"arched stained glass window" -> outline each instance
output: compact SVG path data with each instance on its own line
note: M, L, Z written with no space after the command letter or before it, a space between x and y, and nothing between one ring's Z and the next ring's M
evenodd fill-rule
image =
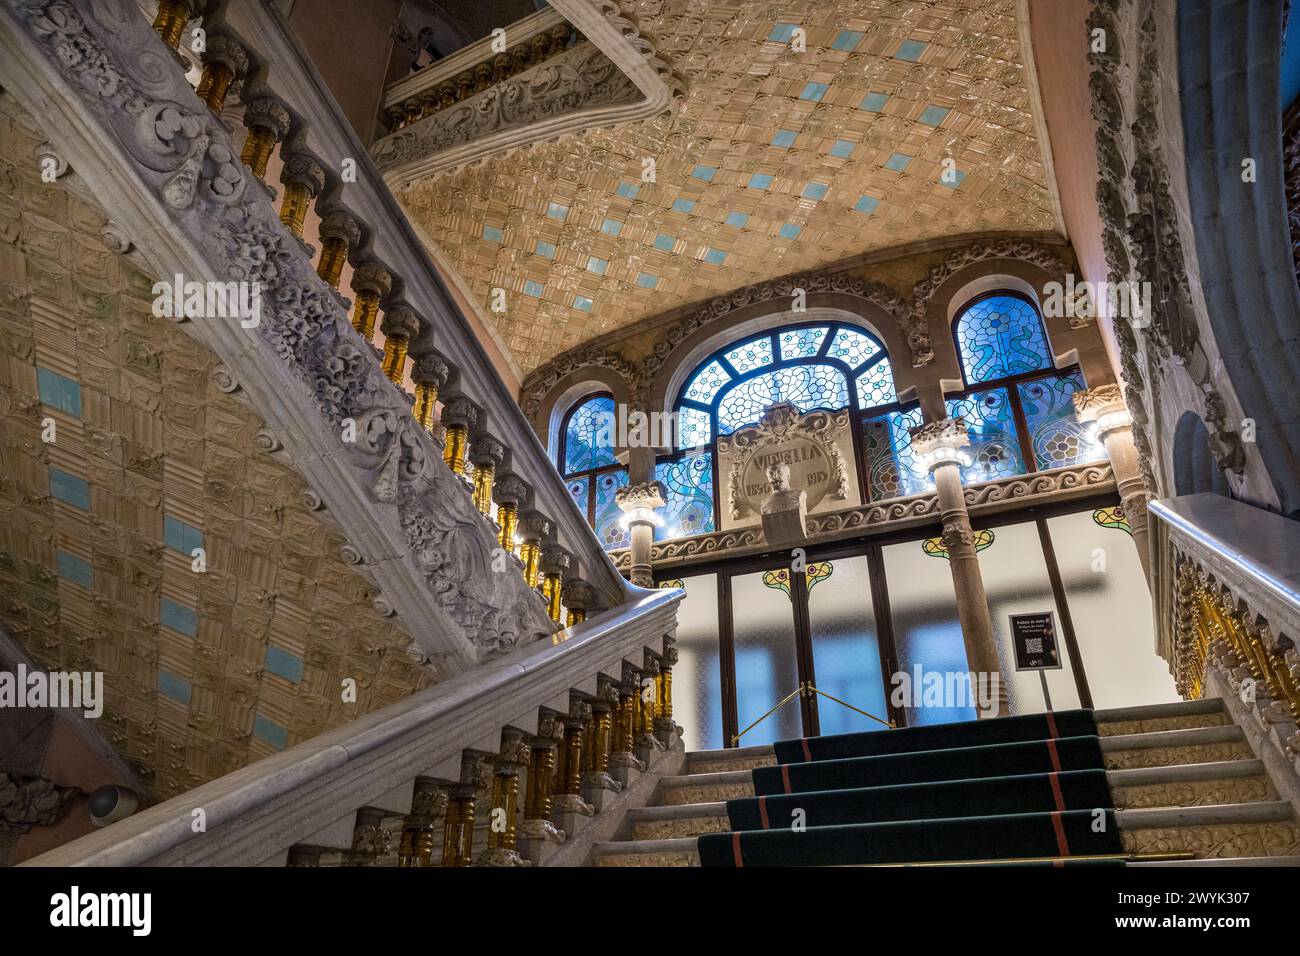
M617 418L614 398L607 393L585 397L572 407L563 421L557 463L577 506L586 516L607 550L625 547L629 544L629 532L620 525L621 513L614 498L617 490L628 483L628 472L618 461L615 447Z
M738 340L701 362L679 394L677 406L678 452L657 462L656 477L665 488L664 523L655 533L661 539L715 531L717 508L715 444L718 437L757 423L772 404L790 402L803 412L848 410L855 417L862 411L884 412L897 405L892 372L884 346L868 332L846 324L821 322L780 328L771 332Z
M567 417L563 432L562 471L565 475L617 464L612 441L615 407L613 397L599 394L585 400L573 408Z
M956 342L966 382L973 385L1052 368L1053 364L1038 311L1027 299L1008 293L998 293L979 298L965 308L957 318L954 328Z

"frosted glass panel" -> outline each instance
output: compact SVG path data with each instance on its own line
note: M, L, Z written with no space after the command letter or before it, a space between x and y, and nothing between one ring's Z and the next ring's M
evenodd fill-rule
M1056 625L1057 647L1063 668L1045 671L1053 710L1077 709L1080 703L1061 625L1061 616L1054 599L1039 535L1035 523L1023 523L991 529L994 541L978 555L1003 671L1009 680L1008 695L1011 714L1040 713L1046 711L1041 680L1037 671L1016 672L1008 615L1037 612L1053 612Z
M1128 533L1121 528L1104 527L1087 511L1047 520L1091 693L1096 708L1104 708L1180 700L1166 663L1155 654L1152 605L1135 545ZM1100 519L1113 521L1114 515L1102 514Z
M731 580L738 721L737 730L743 730L799 685L792 603L787 590L764 584L764 572L734 576ZM803 736L799 699L794 698L744 736L738 744L744 748Z
M812 638L815 683L818 688L860 709L887 720L888 716L877 639L876 622L871 600L871 584L866 556L829 560L809 565L809 616ZM884 729L884 725L871 720L831 700L819 696L817 702L820 733L826 735Z
M687 578L682 581L686 594L678 610L677 644L679 659L673 670L673 718L682 728L686 750L721 749L724 745L719 652L717 582L715 573Z
M968 667L957 614L953 585L946 559L924 554L921 540L882 547L889 595L889 599L900 670L915 684L919 665L923 681L926 673L937 673L942 676L967 671ZM918 690L903 700L908 726L976 719L974 707L927 705ZM893 693L893 684L888 684L886 693Z

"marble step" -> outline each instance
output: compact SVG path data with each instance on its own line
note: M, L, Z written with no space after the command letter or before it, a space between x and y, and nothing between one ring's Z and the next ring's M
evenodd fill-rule
M1266 776L1261 762L1257 758L1107 771L1107 779L1119 809L1152 807L1208 805L1278 799ZM706 804L754 796L752 772L743 770L662 778L654 805L660 807Z
M1287 858L1300 857L1300 835L1290 805L1280 800L1206 807L1170 808L1115 811L1125 853L1139 854L1193 852L1196 859ZM592 852L597 866L699 866L695 834L596 844ZM706 804L695 807L654 808L668 813L655 814L637 810L643 822L676 821L688 826L700 820L715 819L726 810L722 804Z
M1232 724L1217 726L1105 736L1100 739L1104 765L1107 770L1120 770L1255 759L1251 750L1240 728Z
M1126 864L1130 866L1151 867L1159 866L1196 867L1231 867L1254 866L1279 867L1300 867L1300 856L1263 856L1261 857L1237 857L1205 858L1170 861L1137 861Z
M1218 697L1196 700L1107 709L1094 711L1101 736L1129 736L1145 733L1230 726L1229 718ZM775 763L772 745L759 746L692 752L687 755L687 774L696 774L746 770Z
M1190 853L1197 859L1300 856L1300 831L1288 802L1276 800L1213 806L1125 810L1116 811L1116 817L1125 851L1136 854L1159 853Z
M751 770L735 770L719 772L691 774L662 778L655 803L660 806L668 806L721 801L755 795Z
M658 806L629 810L626 819L630 824L632 840L638 841L697 836L704 833L719 832L729 832L731 828L726 802L711 802L672 806Z

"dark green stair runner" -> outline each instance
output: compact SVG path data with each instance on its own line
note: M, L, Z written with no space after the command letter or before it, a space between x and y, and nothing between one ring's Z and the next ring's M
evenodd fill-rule
M734 832L702 835L697 842L703 866L872 864L1088 856L1122 852L1095 721L1088 710L777 742L778 766L753 769L755 797L727 801L728 817Z

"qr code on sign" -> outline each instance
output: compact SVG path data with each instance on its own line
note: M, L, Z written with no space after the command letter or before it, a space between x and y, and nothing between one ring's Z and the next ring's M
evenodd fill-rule
M1042 653L1043 651L1043 642L1041 638L1035 638L1033 639L1027 639L1025 642L1026 652L1031 654Z

